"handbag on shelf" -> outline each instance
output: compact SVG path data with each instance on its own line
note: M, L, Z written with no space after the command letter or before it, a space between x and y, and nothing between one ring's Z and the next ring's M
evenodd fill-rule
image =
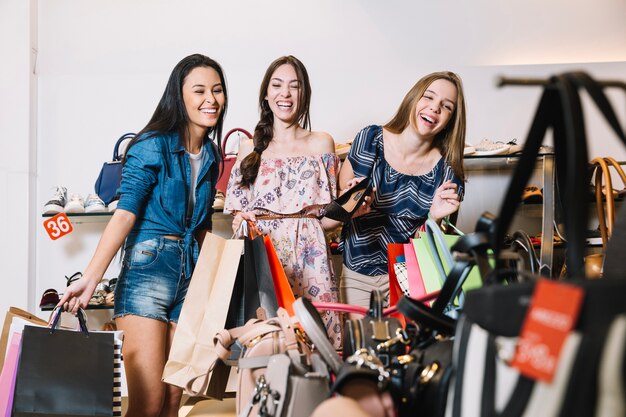
M121 361L119 354L121 343L113 332L88 332L83 309L78 312L79 331L58 329L61 312L58 308L53 315L50 327L25 326L23 330L13 405L13 417L50 416L54 415L71 416L121 416L121 398L119 390L114 384L115 372ZM67 356L71 351L71 360L58 360Z
M135 133L126 133L117 140L113 152L113 156L112 161L104 162L94 186L95 193L101 198L103 202L107 205L114 200L121 182L122 174L122 155L120 152L121 145L126 141L130 141L135 137Z
M594 170L593 174L594 180L596 210L602 242L602 252L588 255L585 258L585 269L588 276L598 278L602 276L603 270L604 257L608 242L612 234L615 221L615 201L624 193L623 189L618 191L613 188L613 182L611 174L611 167L616 172L622 181L622 185L626 187L626 175L618 162L613 157L600 157L592 159L591 163Z
M251 140L252 136L247 130L240 128L234 128L226 133L222 142L221 155L223 166L220 172L216 186L216 189L225 193L228 185L231 171L237 159L238 152L231 153L227 153L226 147L229 140L233 139L236 134L240 143L242 139L242 136Z
M491 218L491 226L481 217L474 238L484 241L495 252L496 268L485 276L487 283L483 288L468 292L463 312L456 330L452 362L455 372L449 393L447 415L453 417L475 417L488 415L543 416L590 416L614 417L626 415L626 307L622 296L626 293L625 267L622 247L613 254L612 262L622 267L598 280L586 280L584 264L587 217L587 189L580 185L589 183L584 119L578 89L584 88L622 142L626 145L626 137L600 84L583 72L568 72L551 77L544 89L525 145L497 219ZM510 274L501 255L505 252L504 239L531 173L532 165L548 127L553 131L558 186L563 189L564 223L567 240L566 260L568 276L559 282L546 279L528 282L509 282L507 286L498 283ZM625 217L613 227L616 236L626 228ZM607 261L613 241L608 242ZM578 304L567 304L573 300L580 300Z

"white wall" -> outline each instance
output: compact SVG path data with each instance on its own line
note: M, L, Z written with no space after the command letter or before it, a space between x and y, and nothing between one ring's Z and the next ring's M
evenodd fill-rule
M2 60L0 67L0 142L1 146L0 163L0 227L2 238L0 244L0 276L4 290L0 292L0 318L5 313L5 307L12 305L27 309L31 297L35 290L35 254L36 207L36 107L30 104L36 102L37 90L37 81L34 72L37 44L37 3L33 0L0 0L0 56Z
M237 127L254 128L258 85L267 65L279 55L295 54L307 65L313 86L312 128L330 132L338 142L349 141L364 124L386 122L409 87L426 72L443 69L455 70L464 78L469 109L468 140L524 138L540 89L494 88L495 75L542 76L584 64L596 76L623 79L626 67L626 4L622 0L572 1L502 1L494 0L419 2L358 0L274 1L243 0L230 2L145 0L100 2L80 0L38 1L38 23L37 100L30 101L37 108L37 192L35 202L29 206L28 219L37 225L36 230L28 229L26 220L17 224L20 238L36 241L36 250L28 252L27 259L11 261L5 277L37 280L34 292L20 283L13 284L21 297L28 297L28 306L32 311L46 287L63 288L65 276L85 267L100 234L102 225L79 225L73 235L51 242L44 233L39 212L56 183L83 194L90 192L103 160L109 159L115 139L124 132L139 130L147 122L164 88L169 73L178 60L191 53L200 52L217 59L225 68L231 101L225 128ZM9 61L19 64L11 70L27 79L23 43L7 48ZM3 23L24 22L33 17L8 9L0 15L0 27L9 30ZM592 153L625 155L617 145L604 145L604 132L593 146ZM2 76L1 86L22 101L29 99L19 84ZM4 241L0 253L9 253L15 245ZM6 124L21 116L9 108ZM0 4L17 8L18 0L0 0ZM36 271L28 271L26 264L36 256ZM20 129L6 137L27 138ZM33 158L32 150L20 149L22 157ZM623 95L618 95L621 114L625 116ZM107 275L114 276L118 268L114 264Z

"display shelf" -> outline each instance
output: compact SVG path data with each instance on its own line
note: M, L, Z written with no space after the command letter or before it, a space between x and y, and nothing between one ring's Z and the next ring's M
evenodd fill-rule
M109 212L99 212L97 213L66 213L67 216L72 224L93 223L105 223L109 221L113 214ZM59 213L55 213L53 214L42 214L42 218L49 218L54 216Z
M541 217L541 232L542 236L540 250L540 273L544 276L552 276L553 268L553 251L555 200L555 175L554 152L541 152L536 159L539 168L542 174L543 194L543 204L521 204L518 208L518 213L532 217ZM464 156L464 165L467 170L478 170L482 171L499 170L504 168L509 169L514 169L519 160L520 154L507 155L506 153L501 155L468 155Z

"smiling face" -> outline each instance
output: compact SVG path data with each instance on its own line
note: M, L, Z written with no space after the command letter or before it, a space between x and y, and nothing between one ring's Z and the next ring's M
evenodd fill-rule
M202 137L205 135L207 129L215 127L225 104L225 98L224 89L217 71L209 67L196 67L186 76L182 87L183 100L188 117L189 130L193 136Z
M415 105L414 116L411 120L411 124L417 133L423 136L434 137L445 128L452 117L456 108L457 96L457 87L451 82L444 79L436 79L429 85L424 93Z
M293 123L298 114L298 106L300 91L300 83L296 71L292 65L288 64L281 65L273 72L267 89L265 98L275 118L286 123Z

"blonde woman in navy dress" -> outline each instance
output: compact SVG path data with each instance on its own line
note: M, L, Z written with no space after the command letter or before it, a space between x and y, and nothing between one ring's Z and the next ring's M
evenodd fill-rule
M438 222L458 210L464 189L463 151L465 140L466 117L465 102L461 79L453 72L435 72L420 79L405 96L392 120L383 126L375 125L367 126L356 135L339 175L339 190L349 189L365 177L372 177L375 189L367 204L358 210L349 222L343 225L341 247L343 251L343 270L340 282L340 292L343 302L368 307L371 289L381 289L389 295L388 263L387 244L392 243L407 243L429 217Z

